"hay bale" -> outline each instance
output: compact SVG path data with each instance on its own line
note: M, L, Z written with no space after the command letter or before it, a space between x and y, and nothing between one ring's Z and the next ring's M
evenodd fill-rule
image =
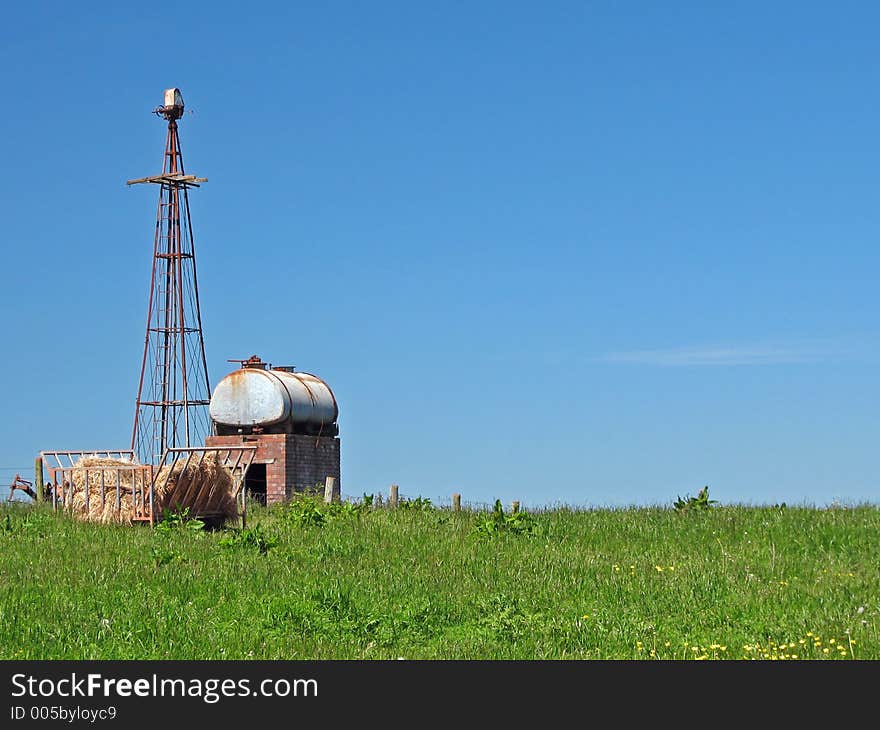
M136 461L90 456L78 459L69 475L71 494L67 495L65 501L75 516L92 522L121 524L130 523L136 515L133 496L149 504L150 471ZM181 460L173 467L165 466L156 474L154 494L154 517L159 520L166 509L173 511L189 508L190 515L215 515L223 519L236 516L238 512L236 500L233 494L233 478L231 470L218 461L216 455L209 453L198 461L194 457L184 473L185 460ZM117 477L119 483L120 505L117 509ZM86 478L88 478L88 509L86 509Z
M222 518L233 517L239 513L233 490L233 479L232 470L222 464L214 453L209 452L197 463L193 458L184 474L185 459L178 460L173 470L167 465L160 470L156 479L156 499L161 488L162 494L162 507L174 511L189 507L191 514L204 515L216 515Z
M89 456L80 458L66 476L68 484L65 490L65 503L76 517L90 521L105 523L128 523L135 515L133 506L132 495L135 483L139 491L142 479L146 477L146 488L149 484L149 474L141 475L142 465L130 460ZM117 479L120 493L120 509L116 509L117 487ZM85 502L85 484L88 477L88 511Z

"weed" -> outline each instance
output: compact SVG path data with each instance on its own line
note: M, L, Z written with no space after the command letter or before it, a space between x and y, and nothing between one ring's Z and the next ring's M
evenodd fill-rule
M708 485L702 488L698 493L696 497L686 495L686 499L682 499L680 495L673 505L676 512L683 513L706 510L717 504L717 500L710 500L708 497L709 490Z
M506 533L519 535L524 534L528 535L533 533L535 529L534 521L528 513L520 511L505 514L500 500L496 500L492 513L479 521L474 531L478 535L484 537L492 537L502 533Z
M300 527L323 527L329 522L335 519L353 517L359 518L362 512L368 509L370 503L339 502L326 503L315 495L304 494L298 496L282 508L281 512L285 521Z
M5 515L3 520L0 524L0 535L10 535L18 533L24 533L33 534L40 537L44 536L45 529L48 528L47 516L45 512L37 511L23 511L10 509ZM13 519L13 511L16 513Z
M182 509L171 510L167 508L164 509L162 518L156 526L157 530L165 532L175 529L183 528L194 531L202 531L205 525L204 521L190 515L190 509L188 506Z
M419 496L413 499L403 499L399 501L398 508L401 509L411 511L428 512L433 511L434 508L429 498Z
M496 638L516 639L525 634L535 619L540 617L534 617L523 610L518 599L504 594L495 594L478 602L478 609L481 615L477 624L483 629Z
M219 544L226 548L249 547L256 548L260 554L265 555L279 543L276 537L268 535L263 531L262 527L259 523L250 528L232 530L219 539Z
M160 546L153 546L150 551L155 567L161 567L177 560L182 559L182 555L178 552L172 549Z
M360 517L361 512L366 508L364 504L349 502L335 502L326 506L326 512L330 518Z

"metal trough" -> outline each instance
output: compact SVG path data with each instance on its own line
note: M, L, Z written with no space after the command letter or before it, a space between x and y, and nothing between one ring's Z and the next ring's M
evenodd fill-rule
M172 476L181 483L187 484L185 490L179 495L175 494L175 502L182 507L189 507L190 515L209 520L215 519L217 515L205 512L218 485L209 481L200 467L209 457L213 457L230 471L232 481L231 496L237 501L242 528L246 522L246 512L245 493L243 487L247 471L253 460L258 447L250 446L167 448L156 468L156 476L152 487L163 490L167 488Z

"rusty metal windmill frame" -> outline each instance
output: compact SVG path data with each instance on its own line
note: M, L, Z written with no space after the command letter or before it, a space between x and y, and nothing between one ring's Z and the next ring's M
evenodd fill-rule
M178 88L165 91L165 104L152 111L168 123L162 174L127 181L128 185L149 183L160 185L156 222L146 333L137 396L131 446L142 463L156 464L168 448L188 447L203 443L211 428L207 410L210 392L199 301L194 245L188 191L208 180L185 172L178 131L178 121L184 114L184 103Z

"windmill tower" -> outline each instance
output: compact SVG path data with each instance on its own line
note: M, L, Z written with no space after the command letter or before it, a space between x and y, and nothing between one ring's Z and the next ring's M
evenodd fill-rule
M188 197L188 190L208 180L185 172L178 131L178 120L183 116L184 104L179 88L165 90L164 105L152 111L168 122L162 174L127 181L128 185L143 183L157 184L160 188L155 232L147 323L131 446L143 464L158 464L166 448L200 445L210 432L208 406L211 392L208 378L199 302L193 234Z

